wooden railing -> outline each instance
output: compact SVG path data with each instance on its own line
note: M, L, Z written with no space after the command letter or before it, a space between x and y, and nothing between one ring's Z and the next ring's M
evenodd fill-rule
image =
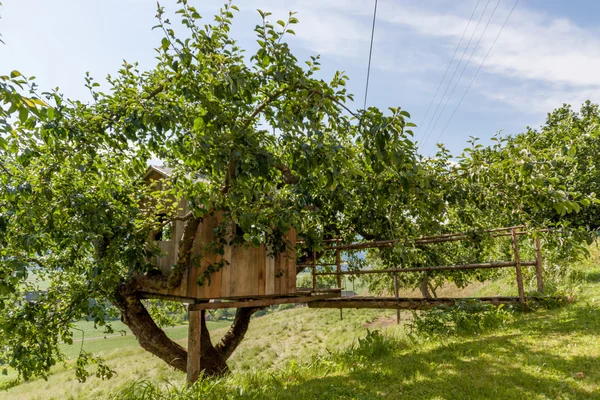
M336 276L338 289L342 287L342 276L348 275L379 274L392 273L394 278L394 294L398 299L398 274L403 273L433 271L444 271L497 268L507 268L514 267L516 272L516 280L520 302L524 303L525 301L522 267L535 266L538 292L542 293L544 289L542 267L541 243L539 238L534 238L535 260L525 261L521 260L518 237L528 234L524 226L512 226L514 227L499 228L487 230L480 232L489 234L493 237L511 237L514 260L508 261L477 263L467 264L402 268L397 268L342 271L341 251L355 251L376 248L392 247L402 243L413 245L425 245L474 239L466 233L456 233L433 236L423 237L409 241L401 239L397 239L346 244L342 244L336 238L328 243L336 243L325 248L328 251L335 251L336 263L318 263L316 252L312 251L312 259L310 263L298 264L299 267L310 267L312 271L312 290L317 292L317 277L322 276ZM336 271L328 272L317 272L317 266L336 266Z

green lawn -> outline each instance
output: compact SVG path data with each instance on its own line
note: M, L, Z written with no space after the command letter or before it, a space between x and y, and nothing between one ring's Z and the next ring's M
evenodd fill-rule
M320 310L303 307L270 314L254 319L246 338L230 361L233 373L225 379L203 381L189 391L185 389L183 374L172 370L156 358L140 349L131 335L121 338L86 341L85 347L103 343L120 343L121 347L99 347L98 351L117 372L116 377L105 383L92 376L85 384L78 383L72 370L56 367L48 381L38 380L20 384L0 394L0 398L15 399L108 399L223 399L328 399L332 398L381 399L600 399L600 270L597 259L582 266L577 277L578 296L576 301L561 308L518 314L501 328L486 333L428 337L411 333L411 313L402 313L402 325L395 325L395 311L361 310L345 310L341 321L337 310ZM509 281L486 285L476 285L468 291L482 295L514 289ZM357 343L367 335L367 329L382 331L382 343ZM185 339L185 326L169 329L171 337ZM217 341L224 328L212 330L213 340Z

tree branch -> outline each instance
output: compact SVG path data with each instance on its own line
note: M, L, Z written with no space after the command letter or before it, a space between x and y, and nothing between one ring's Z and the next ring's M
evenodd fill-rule
M278 162L275 166L282 174L284 179L284 183L287 184L296 184L299 182L300 178L292 173L289 167L286 165L280 162Z
M214 348L221 353L225 359L228 359L243 339L248 329L251 316L261 308L238 308L233 322L229 329Z
M15 176L5 167L3 163L0 162L0 168L2 168L2 169L8 176L13 177Z
M171 289L177 287L181 282L183 276L183 272L188 268L191 267L191 251L195 237L196 237L197 231L202 219L194 217L192 213L188 218L184 227L183 235L179 244L179 249L177 263L172 268L167 281L167 288Z
M179 221L186 221L192 217L193 213L191 211L186 214L182 216L178 216L171 219L165 221L158 226L156 230L158 231L162 230L165 226L172 222Z

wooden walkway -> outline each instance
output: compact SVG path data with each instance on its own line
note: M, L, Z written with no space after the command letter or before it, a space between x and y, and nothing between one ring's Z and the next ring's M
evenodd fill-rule
M438 306L454 306L459 302L473 300L498 306L505 305L521 306L547 300L564 301L568 299L561 297L553 297L549 296L535 297L526 297L524 305L521 301L519 297L482 297L460 298L435 298L431 299L419 298L372 297L341 297L315 300L307 303L309 308L333 308L337 309L348 308L388 309L407 310L428 310Z

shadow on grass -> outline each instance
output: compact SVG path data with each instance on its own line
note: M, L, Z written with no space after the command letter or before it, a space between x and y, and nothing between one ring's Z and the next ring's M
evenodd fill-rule
M600 271L596 270L592 270L594 271L588 271L584 273L582 277L585 282L590 283L600 283Z
M419 349L409 345L410 350L393 352L396 354L376 359L347 360L345 369L352 372L343 376L331 376L311 379L291 386L279 392L279 398L286 399L309 398L350 398L369 399L374 398L409 399L540 399L553 398L600 399L600 358L597 354L583 355L562 355L554 342L553 350L547 350L545 343L550 338L568 343L576 343L584 335L595 336L600 330L600 310L588 303L580 302L558 309L522 314L516 318L512 324L519 334L489 336L475 339L471 336L462 336L459 341L452 340L430 350Z
M514 327L525 333L540 336L553 335L560 334L561 335L573 333L594 335L600 332L600 310L598 307L582 301L583 302L570 305L564 308L550 311L540 311L517 319L514 323Z
M414 350L403 354L369 361L359 360L348 375L309 379L279 391L278 398L287 399L311 398L408 399L514 399L559 398L598 399L600 392L592 393L586 389L574 378L578 372L585 371L586 384L598 385L600 376L596 371L600 370L600 360L594 357L562 357L548 352L536 350L524 345L517 343L519 335L507 335L449 344L429 351Z

